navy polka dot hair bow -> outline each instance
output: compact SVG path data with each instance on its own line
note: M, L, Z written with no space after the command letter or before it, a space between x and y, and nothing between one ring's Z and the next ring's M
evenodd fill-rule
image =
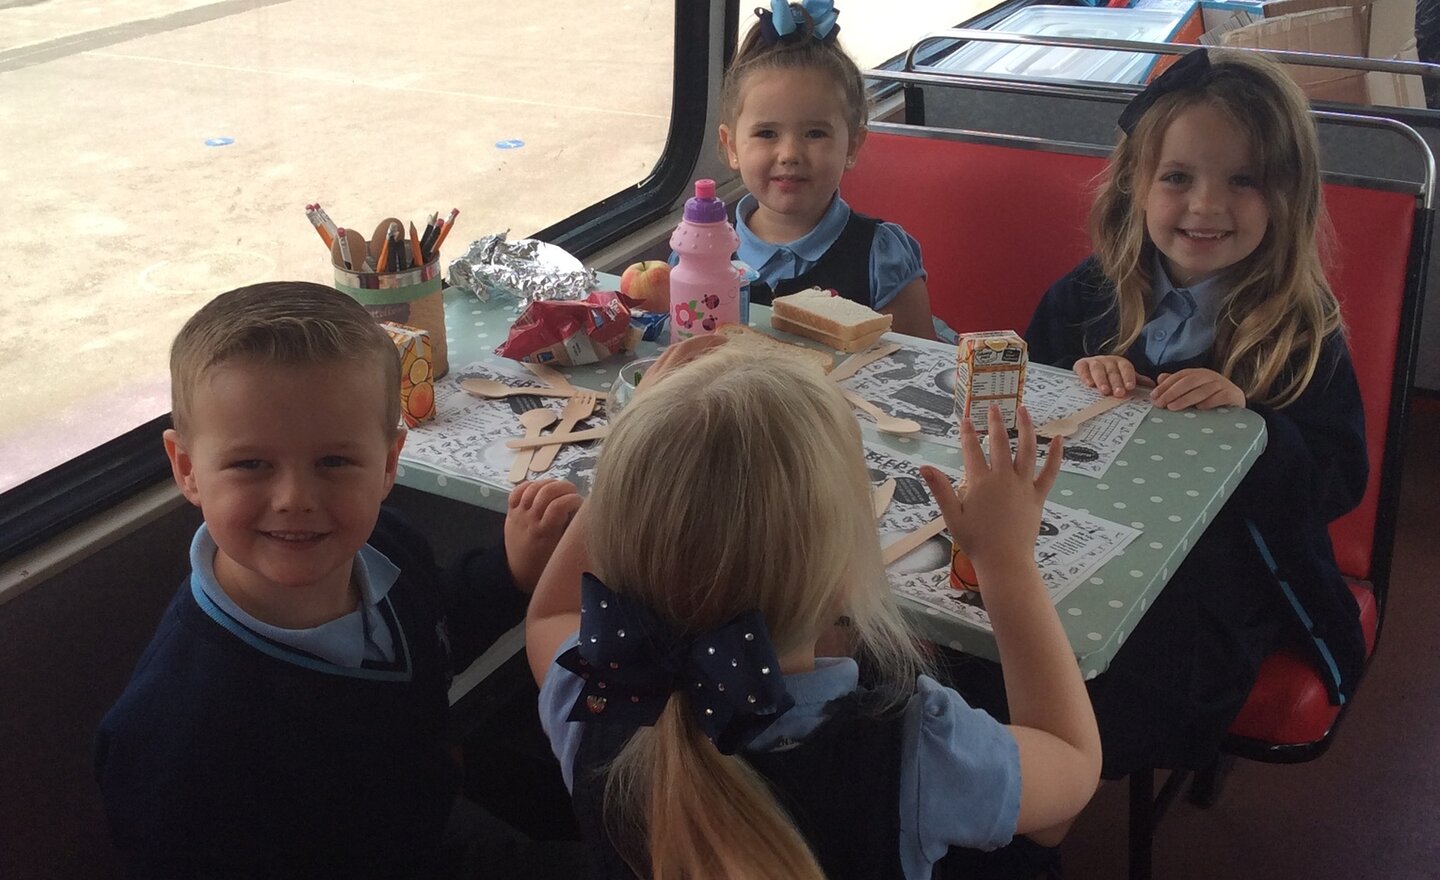
M675 690L685 690L695 721L723 754L734 754L795 704L784 687L777 659L762 617L758 611L745 612L715 631L692 637L678 637L650 609L626 596L613 592L588 571L582 578L582 612L579 645L562 653L556 662L583 679L583 688L569 715L569 721L596 721L638 726L653 726Z
M1139 121L1154 103L1165 95L1199 85L1210 69L1208 50L1198 48L1181 57L1130 101L1120 115L1118 125L1127 136L1132 134Z

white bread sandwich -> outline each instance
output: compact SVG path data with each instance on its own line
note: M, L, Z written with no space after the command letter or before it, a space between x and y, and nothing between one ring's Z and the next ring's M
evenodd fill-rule
M727 337L726 346L739 345L774 354L811 365L823 372L828 372L834 364L832 356L822 351L782 341L765 333L740 324L723 324L715 330L716 335Z
M857 352L872 346L882 334L891 328L892 317L837 295L833 292L816 287L773 299L771 324L775 329L803 336L844 352Z

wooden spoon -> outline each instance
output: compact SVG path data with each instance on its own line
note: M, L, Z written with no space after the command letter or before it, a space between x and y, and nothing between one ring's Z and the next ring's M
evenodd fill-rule
M609 399L607 392L593 392L583 389L563 389L541 386L509 386L495 380L484 377L473 377L459 381L461 389L471 394L488 399L496 399L517 396L530 395L546 397L572 397L581 393L593 394L599 400Z
M525 437L530 438L537 438L542 430L555 422L558 417L555 412L547 407L543 407L526 411L519 416L519 422L526 430ZM521 450L517 455L508 476L510 482L518 484L526 479L530 463L534 454L532 450Z
M873 490L873 496L874 512L877 519L882 517L892 501L897 484L895 478L889 478Z
M1038 437L1048 438L1073 435L1083 423L1126 402L1128 398L1106 397L1067 416L1050 421L1036 428L1035 432Z
M842 393L849 402L857 408L871 416L875 423L877 429L883 432L892 434L903 435L918 433L922 428L921 424L917 421L890 416L878 407L848 389L841 388Z
M937 516L932 520L883 548L882 557L885 565L889 565L916 549L929 540L939 535L945 528L944 516Z

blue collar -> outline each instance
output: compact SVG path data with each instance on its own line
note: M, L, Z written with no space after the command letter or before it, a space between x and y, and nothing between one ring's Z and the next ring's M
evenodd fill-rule
M805 740L828 719L826 708L829 702L853 692L859 685L859 672L857 663L850 658L817 657L813 671L784 675L785 688L795 702L794 707L780 717L768 728L760 733L747 747L748 751L758 752L774 750Z
M203 611L222 626L262 652L299 666L369 678L409 678L408 650L401 631L397 653L402 667L397 673L362 668L368 642L377 628L388 628L387 615L379 608L398 579L400 571L387 557L366 543L356 555L353 574L361 593L360 607L345 616L309 629L291 630L265 623L246 613L225 592L214 575L214 560L218 547L203 522L193 539L190 553L192 593Z
M790 242L774 244L765 243L749 229L748 220L758 206L758 202L752 194L746 194L739 202L736 210L737 230L741 236L742 246L748 241L763 247L784 247L805 261L816 262L829 250L844 229L851 215L851 209L837 191L826 211L813 229L802 237Z
M1185 304L1183 308L1175 306L1170 307L1188 318L1199 316L1205 326L1213 326L1218 316L1221 303L1227 291L1224 282L1222 273L1210 277L1187 288L1177 288L1169 278L1158 250L1153 255L1152 293L1154 306L1158 309L1172 293L1175 299Z

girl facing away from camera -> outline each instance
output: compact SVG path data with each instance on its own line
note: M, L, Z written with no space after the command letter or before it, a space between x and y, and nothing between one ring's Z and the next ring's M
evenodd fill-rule
M1089 684L1104 743L1107 779L1143 766L1200 767L1214 759L1225 730L1243 705L1264 655L1286 642L1305 647L1337 703L1349 697L1365 657L1357 608L1336 566L1326 526L1359 503L1368 475L1362 407L1338 305L1322 269L1316 233L1325 228L1316 131L1303 93L1277 65L1256 55L1200 50L1188 54L1139 95L1120 117L1121 136L1090 217L1095 253L1047 292L1026 333L1032 359L1074 370L1086 384L1108 395L1144 394L1161 410L1248 408L1264 419L1268 439L1263 453L1146 614L1107 672Z
M841 177L854 163L865 138L868 111L865 87L859 69L838 43L837 13L829 0L789 4L775 0L769 9L756 10L760 20L747 35L724 79L719 139L722 156L740 175L749 193L737 204L738 257L759 272L751 287L751 302L769 305L772 298L815 286L837 290L840 295L893 316L893 331L934 339L937 329L932 317L919 244L899 226L853 212L838 193Z
M962 436L968 486L958 494L937 470L922 470L952 533L993 587L986 595L1012 700L1012 725L1002 725L929 677L886 584L858 425L835 384L810 366L700 338L674 348L617 421L602 453L592 494L570 527L530 606L526 650L541 692L540 710L599 876L673 878L929 878L950 847L995 848L1026 832L1054 843L1098 783L1099 743L1078 669L1032 555L1044 497L1056 476L1059 449L1037 470L1035 436L1026 415L1013 460L1005 443L988 464L972 427ZM860 663L816 649L843 614ZM715 349L676 369L671 365L707 347ZM991 417L991 434L1004 431L997 411Z

